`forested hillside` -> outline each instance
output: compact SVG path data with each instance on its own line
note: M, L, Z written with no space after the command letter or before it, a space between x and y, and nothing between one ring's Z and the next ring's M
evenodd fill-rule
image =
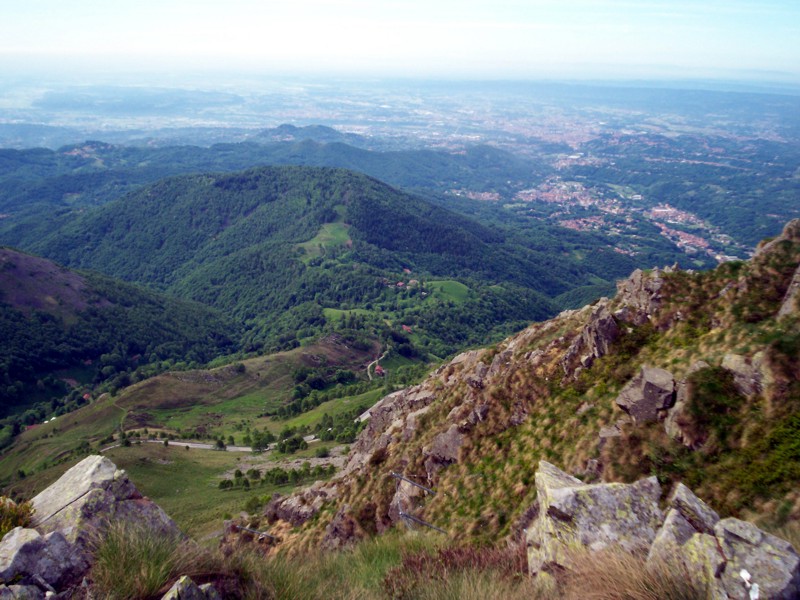
M99 390L113 390L176 365L202 364L238 349L240 326L214 309L195 303L175 299L96 274L70 271L49 261L5 248L0 248L0 405L0 417L30 409L21 419L22 424L31 424L54 412L60 413L86 402L85 394L96 385Z
M170 178L91 211L72 213L56 231L29 246L33 251L62 260L72 267L89 268L217 307L247 324L246 349L286 347L315 332L347 311L353 311L366 329L387 319L414 329L425 352L442 355L558 311L551 298L580 286L609 284L620 268L583 267L564 245L565 254L508 242L505 230L487 227L370 178L344 170L301 167L269 167L234 174L200 175ZM459 281L457 294L451 285L438 282Z

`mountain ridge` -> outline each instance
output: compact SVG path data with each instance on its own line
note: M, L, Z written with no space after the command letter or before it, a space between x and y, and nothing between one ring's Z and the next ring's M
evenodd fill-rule
M290 549L300 551L320 543L334 548L400 526L407 513L443 529L457 540L487 542L521 535L535 502L533 479L538 460L554 461L586 481L630 481L653 474L664 484L685 482L723 515L758 516L774 524L800 518L800 500L794 483L800 472L798 445L800 399L800 292L800 220L794 220L777 239L761 245L751 262L721 265L715 271L695 273L670 269L636 272L619 284L617 296L536 324L493 347L465 352L437 369L421 384L385 397L369 411L367 425L352 448L347 465L331 483L315 486L292 496L274 499L264 514ZM429 496L413 486L395 483L388 473L400 473L437 493ZM309 516L294 518L292 506L318 506ZM649 390L664 387L664 396L634 391L643 379ZM636 403L657 401L643 412Z

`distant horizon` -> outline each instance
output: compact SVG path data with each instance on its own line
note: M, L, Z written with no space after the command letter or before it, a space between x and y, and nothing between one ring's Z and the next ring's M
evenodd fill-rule
M800 94L800 77L794 78L790 74L771 71L747 71L692 75L685 72L643 75L626 73L570 72L521 75L497 75L493 77L477 74L470 76L462 74L419 75L396 73L241 71L230 69L225 71L193 70L111 71L75 65L69 70L53 70L44 68L12 69L0 62L0 79L22 85L33 83L63 88L84 87L152 88L233 91L242 84L245 88L259 87L270 82L283 82L311 86L370 84L477 85L486 84L529 85L549 85L678 89L739 92Z
M638 3L625 0L444 0L432 4L416 0L303 0L264 3L242 0L221 3L210 0L124 0L105 4L90 0L41 0L6 6L0 28L0 72L36 75L55 73L68 77L129 79L135 75L150 80L192 73L219 80L228 72L261 76L499 80L585 79L606 80L720 79L800 84L800 3L788 0L679 0Z

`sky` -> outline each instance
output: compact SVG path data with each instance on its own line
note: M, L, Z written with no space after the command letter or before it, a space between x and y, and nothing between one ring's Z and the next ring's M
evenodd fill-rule
M227 71L273 73L466 78L474 79L562 77L605 78L661 78L682 77L800 81L800 0L670 0L263 0L0 0L0 70L142 72L180 70L214 73Z

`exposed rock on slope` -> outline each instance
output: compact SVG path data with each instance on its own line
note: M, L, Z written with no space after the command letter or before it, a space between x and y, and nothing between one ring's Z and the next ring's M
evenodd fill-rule
M663 483L688 482L723 515L741 516L783 505L788 519L800 519L800 494L796 490L800 461L792 449L800 428L800 322L797 307L777 320L800 264L800 221L793 222L749 262L725 264L714 271L695 273L672 268L636 273L618 285L617 296L530 327L492 348L465 352L436 370L421 384L385 397L372 410L341 475L325 486L327 499L315 511L317 518L292 530L292 547L310 547L324 539L341 543L403 523L402 512L446 529L453 537L491 541L522 529L535 497L535 465L541 460L556 462L580 477L630 483L655 472ZM434 495L400 486L389 475L394 471L438 492Z
M748 583L759 585L761 599L796 599L800 593L800 557L789 543L762 531L751 523L731 518L723 520L685 486L678 484L669 499L666 519L658 506L660 487L654 477L631 484L601 484L587 485L542 460L536 475L539 507L538 517L529 528L527 535L529 570L534 575L572 568L574 560L580 560L580 550L597 551L616 547L628 552L647 554L648 560L669 564L681 569L699 589L707 590L709 597L722 600L746 598L748 588L740 574L743 569L749 574Z
M103 456L90 456L71 468L57 481L32 500L34 511L32 528L16 527L0 541L0 598L44 598L47 592L64 594L58 597L71 597L71 590L81 584L91 565L92 540L100 538L111 523L127 523L149 527L160 534L179 540L181 534L174 522L153 502L140 495L125 473Z

